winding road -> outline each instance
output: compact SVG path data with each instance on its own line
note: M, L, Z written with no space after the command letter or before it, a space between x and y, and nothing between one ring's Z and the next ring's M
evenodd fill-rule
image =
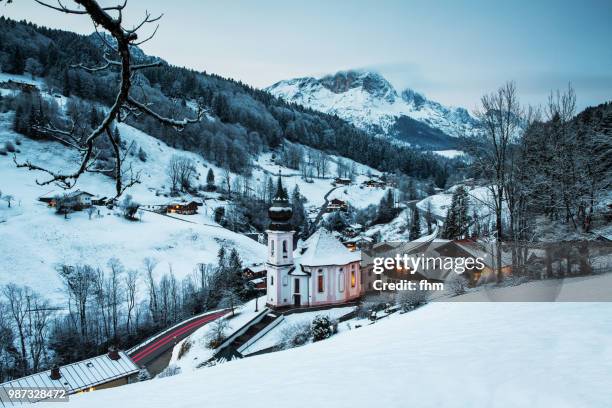
M190 318L154 336L129 350L128 354L134 362L141 367L147 367L173 348L179 342L194 332L201 327L227 314L229 310L221 310Z

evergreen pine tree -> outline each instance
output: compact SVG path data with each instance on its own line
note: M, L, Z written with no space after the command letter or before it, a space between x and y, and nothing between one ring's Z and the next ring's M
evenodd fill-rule
M412 241L417 239L421 236L420 219L419 211L417 207L415 205L412 215L412 220L411 227L409 233L409 239Z
M227 264L227 289L239 296L241 299L245 299L247 294L246 280L243 275L243 268L242 261L236 249L232 247Z
M13 120L13 129L16 133L20 133L24 134L23 124L24 116L23 108L19 104L16 108L15 113Z
M274 187L273 183L272 178L268 177L267 180L266 192L267 192L266 200L266 204L269 206L271 204L274 197Z
M71 82L68 70L67 69L64 71L63 84L62 93L64 97L69 97L71 93Z
M22 75L24 74L25 66L25 59L21 50L19 46L18 45L15 49L13 56L13 73L18 75Z
M98 124L98 113L94 105L91 105L90 115L89 119L91 128L95 128Z
M304 206L304 198L300 193L299 186L296 184L292 192L291 198L291 202L293 213L291 222L295 230L298 231L298 237L304 238L304 236L307 232L308 227L307 222L307 217L306 212Z
M431 203L432 202L428 201L427 206L427 210L425 216L426 221L427 223L428 233L430 236L433 232L433 228L432 228L434 217L433 219L433 215L431 211Z
M283 187L282 182L280 175L279 176L277 182L276 194L275 195L274 199L283 200L288 200L288 195L287 190Z
M218 273L224 273L226 269L227 265L226 260L226 252L225 247L221 246L219 249L217 256Z
M387 192L380 202L376 222L379 223L388 223L394 218L395 214L395 198L394 193L392 189L388 189Z
M331 320L326 316L321 315L317 315L313 320L311 326L311 330L313 337L313 341L318 341L326 339L330 337L333 333L333 327Z
M465 236L468 232L470 220L468 214L469 200L467 190L462 186L458 186L453 193L451 204L447 212L447 216L445 221L443 235L442 237L446 239L459 239Z
M209 191L213 191L216 189L214 173L211 167L208 171L206 179L207 190Z

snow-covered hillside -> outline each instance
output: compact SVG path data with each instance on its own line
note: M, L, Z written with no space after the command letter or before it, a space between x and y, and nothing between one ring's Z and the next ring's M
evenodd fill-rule
M476 120L463 108L451 108L430 100L417 92L407 89L399 93L394 88L387 80L377 73L360 71L345 71L319 78L307 77L281 81L267 88L271 93L288 101L293 102L327 113L336 115L349 121L362 129L392 136L399 131L398 118L407 117L442 132L450 137L466 136L475 134Z
M45 174L16 168L11 156L0 156L0 188L5 195L11 194L14 198L10 210L4 201L0 206L0 234L2 242L2 255L0 259L0 282L12 282L18 277L18 283L25 284L50 297L61 287L55 269L58 264L89 264L103 267L112 256L119 259L129 268L142 269L143 258L150 257L160 261L156 271L160 275L168 271L170 266L178 278L191 274L197 263L214 263L219 246L236 247L245 262L261 262L265 256L265 247L245 236L220 227L212 219L213 208L221 203L209 199L197 215L183 217L186 221L145 211L142 220L137 222L129 221L102 206L89 220L87 212L76 212L69 215L67 220L43 203L38 201L38 197L58 189L52 186L38 186L36 180L44 180ZM195 160L198 172L203 180L210 164L205 162L197 155L176 150L149 136L124 124L118 124L122 137L129 143L133 141L147 152L148 158L145 164L135 157L131 159L134 169L141 171L142 184L136 185L127 192L143 205L167 203L170 199L155 194L167 182L166 169L167 163L174 154L188 155ZM60 143L32 141L9 130L10 114L4 114L0 123L0 146L7 141L21 140L17 161L29 160L57 169L75 165L75 156ZM77 188L102 196L113 196L113 180L102 175L86 174L78 181Z
M171 268L178 278L188 275L198 263L214 263L220 246L236 247L245 263L262 262L266 252L262 245L243 235L224 229L213 221L214 209L227 203L215 199L215 194L210 194L196 215L168 217L151 212L144 212L142 221L132 222L101 206L90 220L86 212L72 213L67 220L39 200L39 196L64 192L56 186L38 186L35 180L45 180L45 174L17 168L10 155L0 156L0 189L4 195L11 195L15 198L10 209L5 202L0 203L0 233L4 255L0 259L0 281L10 282L18 272L21 284L25 284L42 293L51 296L61 288L55 268L61 264L89 264L103 267L112 256L119 259L130 269L142 269L143 258L150 257L158 261L157 273L161 275ZM142 148L148 156L145 163L135 156L127 158L136 172L140 172L141 183L130 188L127 193L144 206L168 203L171 199L163 195L168 189L167 165L175 154L190 157L196 165L198 184L203 184L209 167L213 169L220 184L223 170L204 160L197 154L178 150L128 125L121 123L117 125L123 140L135 150ZM74 168L77 164L77 157L60 143L35 141L11 131L12 112L0 115L0 146L19 139L17 161L29 160L56 170ZM307 207L313 207L313 214L324 202L324 195L335 187L331 184L338 158L331 156L328 178L316 178L311 182L304 181L298 172L273 163L269 152L258 157L251 179L253 183L262 183L267 177L274 176L281 170L285 186L290 190L297 184L308 200ZM335 193L356 207L363 207L378 202L384 193L383 189L360 189L356 186L349 186ZM101 196L114 196L114 182L103 175L86 174L78 180L76 188ZM368 179L367 174L380 174L371 168L355 163L356 183ZM44 92L45 97L53 97Z
M494 206L493 198L489 188L485 186L465 186L468 192L469 204L469 215L471 216L475 210L481 219L491 216ZM432 213L437 219L441 220L445 218L452 201L452 195L455 188L463 184L458 184L445 191L425 198L417 203L419 210L426 212L429 204Z
M276 176L280 169L284 186L291 192L296 185L307 200L306 207L315 209L324 204L326 194L330 192L328 199L338 198L348 202L355 208L364 208L372 204L378 204L385 193L387 189L379 188L369 188L361 186L363 182L370 179L372 175L380 176L380 172L368 166L343 158L331 155L328 170L325 177L313 178L306 181L298 170L288 168L272 159L273 153L265 153L260 155L255 163L255 168L253 172L253 180L260 182L267 176ZM337 172L337 164L340 159L355 169L354 179L351 185L337 187L332 184Z
M610 383L612 376L612 325L608 324L612 303L527 303L435 302L403 315L396 314L375 324L344 331L328 340L285 351L252 357L171 377L71 397L68 407L89 407L124 406L150 408L214 406L218 408L244 406L256 408L290 405L296 407L458 407L501 407L524 408L573 407L606 408L612 406ZM591 279L571 282L577 286L610 284L609 275Z

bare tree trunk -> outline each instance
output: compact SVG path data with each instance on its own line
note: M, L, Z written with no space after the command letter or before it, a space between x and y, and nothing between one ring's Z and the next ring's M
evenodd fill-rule
M26 329L26 319L28 307L28 294L25 289L12 283L5 286L3 291L8 304L10 313L15 325L19 339L20 345L20 366L22 375L27 375L29 370L27 352Z

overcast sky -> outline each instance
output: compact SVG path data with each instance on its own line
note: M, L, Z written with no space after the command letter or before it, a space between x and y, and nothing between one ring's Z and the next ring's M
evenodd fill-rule
M522 100L531 103L543 102L550 89L565 88L570 81L576 89L580 108L612 99L612 1L547 1L465 1L368 1L330 0L278 1L130 0L125 19L128 23L135 22L147 9L153 13L164 13L156 38L143 46L146 53L162 57L171 63L238 79L258 87L264 87L280 80L300 76L317 76L352 68L376 70L385 76L398 88L410 87L442 103L475 108L482 93L493 90L507 80L516 81ZM0 13L11 18L29 20L42 25L85 33L93 31L87 16L66 15L44 8L31 0L15 0L11 5L0 4Z

